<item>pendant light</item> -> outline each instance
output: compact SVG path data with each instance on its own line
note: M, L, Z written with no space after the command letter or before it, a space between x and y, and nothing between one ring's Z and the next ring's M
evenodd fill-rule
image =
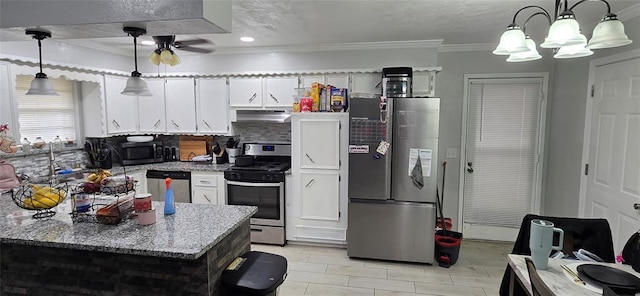
M58 95L53 86L52 82L48 79L46 74L42 72L42 60L41 41L46 38L51 38L51 33L47 31L33 30L26 30L26 35L32 35L33 39L38 39L39 61L39 73L36 74L34 79L32 80L30 88L26 94L27 95Z
M137 37L145 34L146 30L141 28L129 27L124 27L123 30L125 32L130 36L132 36L134 41L134 60L135 70L131 73L131 77L127 81L125 89L120 93L124 95L137 96L152 96L152 95L147 86L146 82L142 79L141 74L138 70L137 65Z

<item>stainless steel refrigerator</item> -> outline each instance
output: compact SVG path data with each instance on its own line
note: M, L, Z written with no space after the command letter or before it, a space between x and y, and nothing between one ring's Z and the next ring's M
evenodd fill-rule
M368 258L411 262L434 263L434 233L436 214L436 190L438 165L437 161L439 121L439 98L390 98L385 101L378 98L350 98L349 179L349 192L347 243L347 253L349 257ZM418 186L422 180L423 187Z

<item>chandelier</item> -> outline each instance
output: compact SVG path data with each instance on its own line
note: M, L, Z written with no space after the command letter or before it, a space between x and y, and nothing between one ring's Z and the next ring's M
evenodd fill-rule
M507 62L520 62L536 60L543 58L538 52L535 41L526 33L526 26L529 20L538 15L546 17L550 27L546 38L539 46L543 48L553 48L555 53L554 58L574 58L588 56L593 54L592 49L599 49L616 47L630 44L632 42L625 33L623 23L617 19L617 15L612 13L609 3L604 0L580 0L569 8L567 0L555 0L555 11L553 17L543 8L536 5L525 6L517 11L514 16L511 24L507 26L507 30L501 36L499 44L493 53L497 55L508 55ZM606 4L607 11L593 31L591 38L588 42L586 36L582 34L574 13L573 8L587 1L598 1ZM515 21L520 12L532 9L536 11L527 18L521 28Z

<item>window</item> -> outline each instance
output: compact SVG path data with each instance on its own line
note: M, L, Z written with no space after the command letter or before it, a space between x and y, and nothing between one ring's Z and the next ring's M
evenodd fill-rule
M32 142L39 136L48 143L53 141L57 135L63 140L68 139L76 140L78 135L77 130L78 123L77 116L77 106L74 93L74 82L69 80L56 78L49 78L52 82L55 90L60 96L42 96L24 95L30 87L33 76L27 75L18 75L16 81L16 96L17 100L21 139L26 138Z

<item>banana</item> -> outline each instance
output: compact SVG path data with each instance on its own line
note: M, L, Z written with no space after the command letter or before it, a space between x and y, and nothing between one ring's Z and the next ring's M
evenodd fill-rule
M104 170L102 171L103 175L106 175L104 176L108 177L112 176L112 173L108 170Z
M96 182L94 181L98 178L98 174L94 173L92 173L87 177L88 181Z

